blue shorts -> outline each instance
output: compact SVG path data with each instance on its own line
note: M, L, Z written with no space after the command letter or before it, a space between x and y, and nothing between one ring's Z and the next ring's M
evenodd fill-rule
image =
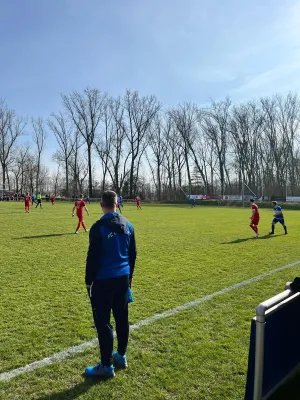
M282 224L283 226L284 224L284 218L281 218L275 217L272 222L274 224L278 223L278 222Z

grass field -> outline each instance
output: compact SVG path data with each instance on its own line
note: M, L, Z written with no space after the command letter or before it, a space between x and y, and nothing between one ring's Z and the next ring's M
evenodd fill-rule
M86 366L98 362L99 355L96 347L51 365L0 383L0 399L27 399L52 400L75 399L176 399L239 400L243 398L246 378L250 321L259 303L283 290L285 282L300 274L300 264L244 287L216 297L197 306L139 328L131 333L128 355L129 370L118 372L115 379L103 382L86 380L82 374ZM199 206L196 210L185 206L143 206L142 212L125 203L124 214L135 226L138 251L138 258L133 284L135 302L130 305L130 323L134 324L153 315L194 300L260 274L299 260L300 223L298 211L286 211L285 216L290 234L284 237L282 227L278 226L274 237L267 236L272 218L272 210L261 210L260 239L252 239L253 233L248 226L251 210ZM54 207L46 203L43 210L33 209L30 214L25 214L21 203L0 203L1 233L1 250L0 355L0 372L8 371L42 359L64 349L87 341L95 337L91 312L84 282L85 260L88 243L88 234L81 230L79 235L73 235L77 221L71 218L72 204L58 203ZM90 204L90 217L85 218L88 227L102 215L98 204Z

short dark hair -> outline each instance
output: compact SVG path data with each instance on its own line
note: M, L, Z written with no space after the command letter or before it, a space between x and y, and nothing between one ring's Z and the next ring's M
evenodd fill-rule
M102 197L102 206L110 208L113 208L116 204L117 195L114 191L110 190L106 190L108 191L103 192Z
M271 203L276 205L277 203L277 201L271 201L273 202Z
M254 202L254 199L252 198L250 198L250 202Z

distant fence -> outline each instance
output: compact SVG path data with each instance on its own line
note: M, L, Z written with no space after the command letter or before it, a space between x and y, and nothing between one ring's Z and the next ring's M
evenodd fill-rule
M300 197L298 196L280 196L282 197L276 196L264 196L259 198L255 196L251 195L243 195L245 196L239 195L223 195L222 198L225 201L248 201L252 198L259 201L277 201L291 203L300 203Z
M294 196L287 196L286 198L286 202L294 203L295 202L299 202L300 204L300 197Z
M78 199L76 198L65 198L57 197L56 199L57 201L70 202L74 202ZM98 202L100 203L101 199L102 198L89 198L88 201L85 197L83 200L91 203ZM124 199L123 197L123 203L131 203L137 201L134 199Z
M192 199L195 199L197 204L202 206L215 206L238 207L248 207L251 196L248 195L244 196L244 200L242 200L242 196L234 195L215 196L203 195L189 195L185 199L177 200L166 200L158 201L156 200L142 199L142 202L156 205L163 204L176 205L191 204ZM300 197L292 196L287 197L267 197L256 199L260 208L274 208L271 201L275 200L281 203L284 203L284 210L300 210ZM78 199L70 197L56 197L55 201L73 203ZM22 197L17 199L9 197L9 198L0 196L0 201L25 201ZM90 198L87 203L100 203L101 197ZM123 203L135 203L135 199L123 199ZM51 202L50 198L42 197L43 202Z

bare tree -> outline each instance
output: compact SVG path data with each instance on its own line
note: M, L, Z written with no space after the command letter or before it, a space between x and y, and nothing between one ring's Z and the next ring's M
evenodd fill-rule
M22 173L21 169L21 165L17 162L15 162L11 168L11 172L13 176L14 180L14 187L16 192L19 192L20 188L19 189L20 181L21 173Z
M103 111L103 115L101 119L102 121L101 128L102 126L101 134L96 135L94 142L95 148L98 154L101 161L102 167L102 191L104 191L106 186L106 180L109 168L109 163L111 155L110 156L112 146L114 125L113 122L113 116L111 112L111 105L112 99L110 99L104 104Z
M131 154L129 150L125 159L123 159L124 147L126 139L126 134L123 121L124 109L120 105L119 100L111 100L107 107L105 107L103 121L103 126L102 135L95 139L95 147L101 161L102 169L102 191L104 191L106 186L107 178L111 179L113 188L117 193L121 193L122 188L124 181L128 175L129 172L127 166L127 162Z
M290 182L291 195L294 195L297 183L299 184L299 166L297 161L299 158L299 154L297 151L296 146L299 141L300 105L299 99L297 94L290 93L285 97L276 94L275 98L277 105L278 134L283 138L284 157L286 165L285 168L285 182L286 188Z
M89 183L88 188L90 198L93 194L92 159L92 148L99 123L100 123L103 112L103 108L106 96L105 95L101 95L99 89L85 89L83 95L75 91L68 95L61 95L65 107L78 131L84 139L87 147L88 165L88 177Z
M14 111L8 108L7 104L2 100L0 100L0 160L2 171L2 183L5 187L7 172L8 174L8 165L11 161L11 157L17 143L18 138L23 135L26 124L26 120L20 117L16 116Z
M183 180L182 176L183 170L185 163L185 157L183 149L184 147L182 143L183 141L182 137L178 133L171 117L169 121L168 129L165 130L165 138L167 145L167 150L164 164L168 174L169 186L172 181L172 189L176 197L177 186L182 187Z
M259 145L261 138L263 119L263 115L258 105L254 102L247 102L233 107L232 112L232 117L230 121L228 129L231 135L232 142L234 153L235 162L237 166L239 179L239 193L241 190L242 180L247 181L247 184L256 191L258 191L259 175L261 168L261 163L258 158L259 154Z
M185 103L170 111L172 117L179 135L180 135L182 140L178 143L182 145L184 154L189 186L189 193L191 193L192 181L190 163L190 152L195 156L195 152L193 146L196 137L197 119L197 110L196 106L190 103ZM196 160L197 163L197 157Z
M226 155L228 148L228 130L230 119L230 112L231 102L228 97L225 101L216 102L212 101L210 109L203 110L203 117L201 120L201 124L203 131L213 146L213 148L218 158L219 174L220 180L221 194L224 194L226 176L230 185L229 173L227 168L226 161Z
M284 195L284 190L286 178L286 143L283 132L279 129L278 120L277 100L274 96L273 98L262 98L261 103L262 111L264 115L264 119L262 141L262 150L261 154L264 164L264 177L265 185L271 195L275 194L279 189L282 195Z
M41 166L41 159L42 153L44 149L46 138L46 134L45 125L43 119L41 118L36 119L32 118L33 136L33 140L36 146L37 155L36 172L36 183L35 181L36 189L37 191L41 190L40 188L41 180L40 182Z
M86 158L82 156L78 157L77 172L78 185L80 193L83 193L84 191L84 183L88 175L88 162Z
M25 186L30 188L30 192L33 193L34 193L34 189L36 174L37 169L36 162L36 158L33 153L29 153L26 162L24 171L26 171L25 178Z
M71 156L74 149L75 142L74 137L74 127L65 115L61 111L57 114L53 113L48 121L48 125L54 134L56 138L57 142L59 146L59 153L56 158L59 158L63 163L65 171L65 180L66 184L65 187L65 191L68 196L69 192L69 161Z
M175 171L176 167L175 160L175 152L176 146L175 142L173 138L174 130L173 121L167 112L165 115L165 122L163 135L164 135L163 139L165 144L166 144L165 155L163 159L163 166L165 173L165 187L168 197L171 198L173 192L175 197L176 189L176 180L175 175L176 175Z
M73 195L76 195L80 189L79 185L81 172L80 169L83 165L85 170L86 166L82 163L82 158L80 149L82 148L83 144L79 132L75 133L73 150L69 159L69 166L71 174L72 180L72 185Z
M129 143L129 147L131 162L129 178L129 196L132 197L136 194L136 188L139 175L140 160L148 144L147 138L152 123L161 106L156 97L152 96L140 97L138 92L133 92L127 91L123 100L123 104L126 114L126 119L127 117L125 132Z
M50 190L49 185L49 169L46 165L42 164L41 163L40 170L39 180L40 182L40 191L42 192L46 191L48 192Z
M15 151L15 155L13 164L11 168L11 171L14 177L15 185L14 185L16 192L19 192L24 193L25 185L24 186L26 171L27 173L27 159L29 151L29 145L24 146L20 147Z
M29 187L26 187L26 177L28 165L29 151L30 147L28 143L27 145L19 149L19 154L17 160L17 161L20 166L21 172L21 176L20 189L24 194L24 191L29 189Z
M120 98L118 98L110 102L110 111L113 117L111 138L110 147L110 151L107 153L109 158L108 168L108 172L110 177L112 181L114 190L118 193L122 192L124 183L127 179L131 169L128 168L128 162L131 155L131 149L125 149L125 146L127 138L126 134L125 111L124 107L122 106Z
M154 123L149 135L149 146L152 152L153 158L150 162L146 152L147 159L151 171L153 180L156 187L157 196L157 200L161 201L162 197L162 178L164 170L164 164L163 162L167 152L167 143L165 140L165 133L170 127L170 121L167 119L165 122L162 115L157 114L154 120ZM154 169L151 162L154 162L155 167Z
M58 165L57 171L54 177L54 193L56 197L57 194L58 183L59 179L60 165Z

